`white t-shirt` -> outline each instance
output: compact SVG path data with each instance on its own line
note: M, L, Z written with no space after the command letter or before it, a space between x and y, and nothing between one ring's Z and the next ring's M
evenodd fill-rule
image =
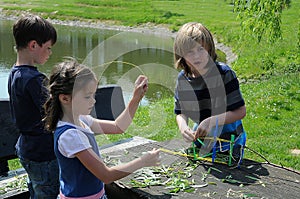
M93 134L95 133L91 131L90 126L91 126L93 122L93 118L89 115L83 115L81 116L80 117L80 121L84 124L84 128L67 122L59 121L57 125L57 127L59 127L65 125L69 125L75 127L75 129L69 129L67 130L59 137L58 142L58 148L61 154L66 157L70 158L74 158L76 153L87 149L92 148L87 137L83 132Z

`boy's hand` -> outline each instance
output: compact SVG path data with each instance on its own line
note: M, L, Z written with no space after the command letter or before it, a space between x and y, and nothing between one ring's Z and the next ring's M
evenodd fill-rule
M191 128L187 128L181 132L183 137L186 142L193 142L193 141L195 137L195 132L190 129Z
M208 118L204 120L199 124L199 125L197 129L195 134L194 139L195 140L200 137L204 137L210 132L211 128L210 124L210 120Z

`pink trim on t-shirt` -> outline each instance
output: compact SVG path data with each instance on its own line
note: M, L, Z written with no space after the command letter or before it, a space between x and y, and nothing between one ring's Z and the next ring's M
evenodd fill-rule
M62 192L60 192L60 199L100 199L102 196L103 198L104 192L105 194L104 187L101 191L96 194L90 196L82 197L70 197L64 196Z

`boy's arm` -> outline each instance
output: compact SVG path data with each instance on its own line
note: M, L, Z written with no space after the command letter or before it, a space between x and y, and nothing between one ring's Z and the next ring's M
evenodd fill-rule
M229 124L242 119L246 116L246 109L245 105L244 105L232 111L228 111L222 114L217 115L207 118L200 123L198 128L196 132L195 138L206 136L209 131L216 125L216 121L218 120L218 125L220 125Z
M188 125L188 118L183 114L179 114L177 115L176 116L176 121L179 129L183 137L186 142L192 142L194 139L194 131L191 130Z
M44 86L42 77L39 76L31 79L30 79L26 85L26 89L29 94L31 97L33 103L36 107L36 109L40 111L42 113L44 104L49 95L47 91L47 88Z

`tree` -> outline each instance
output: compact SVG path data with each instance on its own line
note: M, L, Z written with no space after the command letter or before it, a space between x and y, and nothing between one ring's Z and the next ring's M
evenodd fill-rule
M234 0L234 11L238 13L238 17L242 20L241 25L243 31L245 35L249 36L250 35L256 38L259 43L265 36L267 41L272 43L281 38L282 37L281 24L281 14L284 9L290 7L291 0Z

